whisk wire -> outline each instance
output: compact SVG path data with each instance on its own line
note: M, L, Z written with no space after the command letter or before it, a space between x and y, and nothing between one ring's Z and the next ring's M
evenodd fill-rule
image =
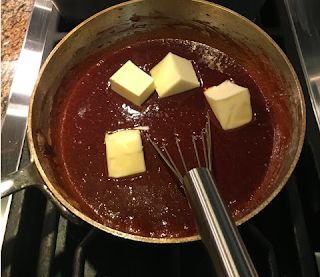
M176 174L180 182L183 183L183 177L179 171L176 165L167 149L165 145L162 145L162 147L164 150L168 158L176 172Z
M192 137L192 141L194 149L194 150L196 157L198 165L198 167L201 167L201 165L198 152L196 141L196 138L193 134Z
M205 131L202 131L201 134L201 138L203 149L203 155L205 160L205 164L207 168L209 168L208 161L208 154L206 145L205 140Z
M171 163L165 156L162 152L160 148L158 147L156 143L153 142L149 134L147 133L146 135L148 139L154 148L160 156L170 169L176 176L182 184L183 182L183 178L181 174L177 169L176 171L174 167Z
M163 145L160 147L153 141L148 133L146 135L153 147L169 168L178 179L182 185L183 183L183 177L188 171L185 159L182 151L180 145L180 139L177 137L175 137L175 143L185 172L182 174L179 170L177 166L165 145ZM211 130L209 112L206 115L206 121L204 130L202 130L200 138L201 142L202 142L203 154L205 162L205 165L211 172L212 168L212 153L211 134ZM200 158L198 146L197 144L198 136L192 134L192 142L194 150L198 165L198 167L201 167L201 163Z
M212 170L212 152L211 135L211 125L209 113L208 111L206 115L207 120L206 125L206 134L208 149L207 153L208 155L208 166L210 173Z
M177 137L176 139L176 143L180 157L182 161L184 168L186 174L188 171L186 166L185 159L184 159L182 151L179 143L179 139Z

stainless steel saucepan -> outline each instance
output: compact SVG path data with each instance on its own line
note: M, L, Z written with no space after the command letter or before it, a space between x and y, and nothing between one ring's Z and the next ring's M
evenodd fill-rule
M108 8L89 18L74 29L56 46L42 66L31 100L28 121L28 140L32 161L28 167L11 175L1 183L1 190L3 195L7 195L30 186L39 186L66 216L74 220L82 220L106 232L125 238L139 241L157 243L176 243L192 241L200 239L197 234L186 237L146 237L122 231L100 223L80 205L70 192L61 185L63 181L57 174L50 154L51 136L49 127L50 115L58 87L67 71L85 57L99 50L101 46L106 47L121 39L138 32L151 32L160 28L171 26L177 37L181 35L180 31L184 28L195 28L202 31L203 42L209 44L212 39L211 33L216 33L219 46L230 56L234 58L248 71L259 87L270 104L270 111L279 135L279 140L285 139L289 142L272 154L278 158L271 164L267 174L270 181L267 186L254 196L241 216L237 220L237 224L241 224L255 215L265 207L279 192L286 183L296 164L302 147L305 131L305 111L303 95L296 75L288 59L272 39L258 27L250 21L236 13L221 6L200 0L185 1L179 0L172 1L166 0L161 1L153 0L134 0ZM221 39L228 36L229 40ZM196 33L192 39L196 39Z

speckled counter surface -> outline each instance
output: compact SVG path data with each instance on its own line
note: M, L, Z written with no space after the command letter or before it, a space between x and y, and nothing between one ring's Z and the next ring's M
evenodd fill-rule
M33 6L33 0L1 0L1 26L2 24L1 33L1 119L5 112L9 92L12 81L14 75L15 65L20 53L23 41L25 36Z

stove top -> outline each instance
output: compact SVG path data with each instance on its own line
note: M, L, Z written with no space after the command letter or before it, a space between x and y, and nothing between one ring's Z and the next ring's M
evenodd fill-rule
M204 247L200 241L184 244L160 245L141 243L119 238L102 232L85 224L76 225L61 217L51 202L47 201L40 191L30 189L16 193L13 197L2 250L2 276L129 276L201 276L213 276L214 272ZM267 1L248 1L247 5L234 1L219 1L243 14L260 26L275 40L286 53L293 64L298 75L305 94L307 111L307 129L306 138L298 164L287 184L279 194L266 208L253 218L238 228L260 276L318 276L315 254L320 252L320 172L319 130L314 109L314 102L310 94L310 90L296 42L295 32L291 32L292 28L292 17L289 13L288 1L265 0ZM74 27L78 21L62 19L57 10L52 9L43 56L47 56L57 42ZM20 166L22 167L29 162L28 148L25 143Z

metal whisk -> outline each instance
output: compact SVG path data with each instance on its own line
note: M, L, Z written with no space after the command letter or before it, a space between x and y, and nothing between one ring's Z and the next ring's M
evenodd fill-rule
M165 145L159 147L151 138L149 134L146 135L151 144L182 185L186 193L188 200L196 218L197 225L201 238L207 249L217 273L220 276L258 276L250 257L245 247L237 228L228 213L220 196L215 183L211 175L212 167L212 159L211 126L209 114L207 114L205 127L200 136L191 136L195 157L197 161L198 167L190 170L187 169L186 162L180 144L180 140L176 137L175 142L185 173L181 173ZM201 165L199 148L197 144L198 139L201 141L205 167Z

